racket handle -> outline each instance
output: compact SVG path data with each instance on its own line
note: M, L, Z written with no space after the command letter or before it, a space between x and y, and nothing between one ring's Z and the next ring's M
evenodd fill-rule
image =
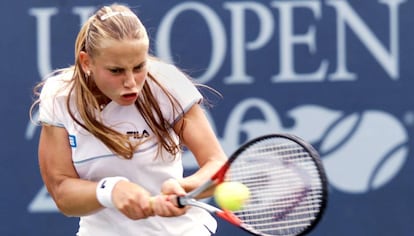
M175 198L175 202L178 207L180 208L184 208L186 206L185 202L185 198L184 197L176 196Z

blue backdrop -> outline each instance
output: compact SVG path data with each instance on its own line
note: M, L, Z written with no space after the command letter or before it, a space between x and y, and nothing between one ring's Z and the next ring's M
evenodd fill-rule
M320 152L330 181L330 200L325 216L311 235L377 235L412 235L414 230L414 204L413 164L414 88L413 74L414 48L413 16L414 2L406 0L369 0L229 1L124 1L135 8L151 35L152 52L163 59L173 61L192 75L197 81L210 85L222 93L223 99L212 98L214 107L209 110L210 119L226 151L230 153L244 140L269 132L289 132L300 136L314 144ZM53 69L65 67L73 63L73 47L76 34L81 24L97 7L110 1L80 1L33 0L29 1L1 1L1 60L2 84L0 88L3 138L1 143L0 176L2 191L0 198L0 235L75 235L78 219L65 217L58 213L40 178L37 161L37 145L39 129L30 123L28 111L32 101L31 91L34 84ZM221 221L217 235L246 235ZM187 153L185 159L186 171L191 172L196 167Z

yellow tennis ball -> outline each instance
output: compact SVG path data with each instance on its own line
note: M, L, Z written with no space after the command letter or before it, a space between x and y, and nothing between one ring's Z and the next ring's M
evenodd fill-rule
M245 204L250 198L250 192L247 186L240 182L223 182L217 186L214 193L214 197L215 201L221 208L232 211L236 211L242 209Z

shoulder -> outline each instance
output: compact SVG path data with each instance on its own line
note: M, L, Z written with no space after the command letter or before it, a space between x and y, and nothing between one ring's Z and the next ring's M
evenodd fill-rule
M50 76L43 81L43 87L41 88L39 108L39 116L38 120L42 123L60 127L66 127L67 121L68 112L66 106L66 102L69 95L70 87L72 79L73 71L72 73L68 70L62 70Z
M149 73L153 78L147 81L152 88L156 95L161 99L168 99L166 95L161 90L163 89L177 101L181 107L185 110L189 107L196 103L199 103L203 98L195 83L193 81L190 76L183 72L177 67L175 65L160 61L150 61L149 68ZM160 84L158 86L153 82L155 81Z
M41 98L52 97L50 96L57 97L62 97L62 96L66 97L67 96L69 92L69 88L72 80L73 72L72 70L63 70L65 71L60 71L53 74L47 78L45 79L44 84L41 91Z
M177 67L171 63L167 62L157 58L150 58L148 61L149 66L149 70L154 72L166 69L169 70L167 69L173 70L177 70Z
M163 61L155 59L151 59L150 58L148 67L149 66L148 70L150 74L157 78L157 79L162 81L166 80L168 80L164 82L173 81L177 82L177 80L184 79L188 80L190 78L176 66L173 64Z

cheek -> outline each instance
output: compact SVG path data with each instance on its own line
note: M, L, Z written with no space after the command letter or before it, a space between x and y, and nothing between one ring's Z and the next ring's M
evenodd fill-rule
M136 75L135 79L136 83L141 85L145 82L147 75L147 71L143 71L145 72L142 72Z
M105 94L108 92L112 91L118 86L117 84L117 80L114 79L107 75L98 73L95 77L95 82L98 88Z

